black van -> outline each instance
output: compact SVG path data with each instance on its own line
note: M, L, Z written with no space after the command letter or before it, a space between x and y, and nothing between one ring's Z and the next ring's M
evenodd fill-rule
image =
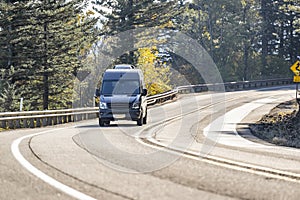
M112 121L124 119L130 120L137 121L137 125L141 126L147 123L147 99L146 101L147 90L145 87L143 75L141 70L137 69L109 69L104 72L102 82L101 88L99 94L100 98L99 107L99 125L102 126L109 125L111 120Z

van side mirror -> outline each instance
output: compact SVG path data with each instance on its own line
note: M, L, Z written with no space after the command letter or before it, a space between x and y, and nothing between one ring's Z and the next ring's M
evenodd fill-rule
M148 92L147 89L143 89L142 92L142 96L146 96Z
M100 97L100 89L96 89L95 94L96 97Z

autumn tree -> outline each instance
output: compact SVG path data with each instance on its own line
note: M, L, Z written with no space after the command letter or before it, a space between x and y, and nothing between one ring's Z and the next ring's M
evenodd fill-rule
M149 48L139 48L137 52L138 54L137 67L138 67L142 70L145 77L145 80L146 86L148 90L149 95L153 95L165 92L171 89L170 84L170 67L166 65L163 65L157 58L158 51L156 47L153 47Z
M150 75L154 76L159 74L159 69L161 73L168 73L165 67L154 67L153 63L143 63L141 60L145 59L145 54L150 55L152 54L148 50L153 48L153 45L145 46L137 44L147 40L135 34L139 34L134 30L146 28L155 27L160 30L162 25L168 24L180 11L177 9L178 5L177 1L167 1L163 0L157 1L141 0L143 1L131 0L111 0L107 1L101 0L97 0L93 2L95 5L95 9L104 17L102 23L103 23L103 27L100 33L101 38L108 38L111 36L126 34L124 37L119 36L120 43L126 44L127 48L120 57L116 57L114 63L125 63L137 65L145 70L145 74L145 78L150 80ZM155 93L158 91L168 90L161 85L159 82L154 90L154 84L152 84L153 89L148 88ZM108 46L106 49L118 49L118 46L113 46L115 41L110 41L106 40L104 43ZM153 74L146 72L146 67L149 67L149 71L156 72ZM108 51L103 53L109 54L109 50L105 50ZM151 79L155 81L159 79ZM169 81L165 81L166 85ZM168 77L168 74L165 75Z

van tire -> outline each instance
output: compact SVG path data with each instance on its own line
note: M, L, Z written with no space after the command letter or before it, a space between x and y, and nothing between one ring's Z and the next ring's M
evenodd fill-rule
M99 125L100 127L109 126L110 125L110 121L105 121L99 118Z
M147 110L145 116L143 119L143 124L147 124Z
M99 126L102 127L105 125L104 121L99 118Z
M143 117L142 117L137 120L137 124L138 126L142 126L143 124Z

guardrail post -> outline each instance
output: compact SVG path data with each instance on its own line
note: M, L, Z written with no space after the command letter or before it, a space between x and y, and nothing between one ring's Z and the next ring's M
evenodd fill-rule
M74 122L78 121L77 118L77 114L76 116L74 113L72 122Z
M57 123L57 119L56 115L53 119L53 124L56 125Z
M72 122L77 122L78 120L78 116L75 114L73 114L72 118Z
M36 121L36 127L41 127L41 118L37 118Z
M6 120L2 120L4 121L1 121L1 128L6 129L7 128L6 125Z
M47 125L50 126L52 125L52 119L53 118L49 117L47 119Z
M29 127L32 128L36 127L34 125L34 119L32 118L31 117Z
M27 123L27 119L23 119L23 127L26 128L28 127Z
M47 126L47 118L45 116L42 120L42 125L43 127Z
M21 122L18 118L18 120L16 120L16 128L21 128Z
M61 123L66 123L68 119L68 115L67 117L66 115L62 117L62 119Z
M62 121L63 117L59 116L58 117L58 122L56 123L61 124L62 124Z
M65 123L72 122L74 122L74 115L73 117L70 113L70 116L69 114Z
M15 128L14 125L14 121L13 120L9 120L8 123L9 130L10 129L14 129Z

